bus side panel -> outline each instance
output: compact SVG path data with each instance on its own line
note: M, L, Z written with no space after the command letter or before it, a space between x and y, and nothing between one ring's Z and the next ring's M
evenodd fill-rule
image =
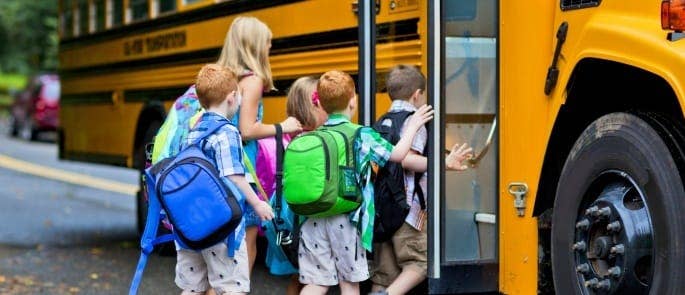
M71 104L62 104L60 114L61 127L64 132L64 156L68 159L112 164L131 167L131 153L134 137L130 130L135 131L137 122L128 118L134 117L128 114L139 114L142 108L142 103L117 104L105 103L93 103Z
M550 102L543 92L546 73L552 59L553 48L555 44L554 12L559 1L538 1L534 4L525 4L519 1L500 1L500 44L499 49L500 97L500 184L499 223L500 291L506 294L535 294L537 285L538 238L536 218L532 217L532 210L549 131L554 121L552 117L547 116ZM508 192L508 185L513 182L525 182L527 186L525 217L519 217L514 206L514 197Z

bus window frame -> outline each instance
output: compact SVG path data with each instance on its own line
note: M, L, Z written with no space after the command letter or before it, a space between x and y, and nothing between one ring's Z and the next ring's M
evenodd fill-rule
M175 5L174 9L168 11L162 12L160 12L160 8L161 2L163 0L149 0L149 9L150 19L158 18L161 17L179 12L179 2L178 0L174 0Z
M120 23L114 25L114 0L105 0L106 2L105 14L106 16L105 30L108 30L114 28L120 27L126 24L126 10L125 8L127 4L127 0L121 0L121 8Z
M125 14L125 24L127 25L135 23L144 22L152 19L151 10L151 1L149 0L124 0ZM145 17L143 18L138 19L134 19L134 15L133 8L131 5L133 1L145 1L146 5L145 4L146 10Z
M177 0L177 7L176 11L178 12L182 12L188 10L194 9L207 6L215 3L215 1L211 0L200 0L197 2L193 3L189 3L185 2L188 0ZM216 1L219 2L225 2L223 1Z

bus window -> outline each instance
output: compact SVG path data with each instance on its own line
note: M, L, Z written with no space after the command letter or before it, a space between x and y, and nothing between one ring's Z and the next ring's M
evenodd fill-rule
M495 223L497 208L497 169L498 153L496 127L497 100L496 95L496 55L497 41L495 32L496 12L496 0L481 0L477 1L446 1L445 13L445 57L443 65L445 80L444 128L445 132L445 144L448 148L457 143L468 143L474 150L475 158L471 160L472 167L465 172L445 172L445 195L442 201L444 209L442 233L443 253L442 259L445 263L483 261L497 261L497 232Z
M129 6L131 18L129 19L132 21L136 21L143 20L148 18L148 12L149 8L147 0L129 0Z
M108 23L108 27L114 27L122 25L123 21L123 0L108 0L108 16L109 14Z
M88 33L89 31L89 8L88 1L86 0L79 0L78 3L78 21L78 35L84 35Z
M63 0L62 5L62 15L61 22L62 34L63 38L67 38L73 36L73 8L71 0Z
M106 0L94 0L93 2L95 15L93 19L95 26L95 31L101 31L105 29L106 21L106 13L105 15L106 7Z
M157 1L158 14L163 14L174 11L176 8L176 0L157 0L156 3Z

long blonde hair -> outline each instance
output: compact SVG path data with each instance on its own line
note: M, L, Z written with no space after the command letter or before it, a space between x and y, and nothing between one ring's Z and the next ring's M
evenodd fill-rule
M315 107L312 101L312 94L315 92L318 81L315 77L307 76L296 79L288 91L287 97L286 110L287 115L294 117L305 127L308 127L313 129L317 127L317 117L314 109Z
M268 56L268 44L272 37L272 33L266 24L254 17L241 16L234 19L226 36L223 48L221 54L217 63L224 66L232 69L240 75L247 71L252 71L255 75L263 80L265 89L271 90L275 89L273 83L271 69Z

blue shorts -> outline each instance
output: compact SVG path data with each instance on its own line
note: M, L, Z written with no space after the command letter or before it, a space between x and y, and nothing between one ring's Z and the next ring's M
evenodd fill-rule
M243 216L245 220L245 226L246 228L252 226L261 226L262 222L260 218L256 213L253 208L249 203L245 202ZM256 186L254 183L250 183L251 186L255 192L257 191Z

